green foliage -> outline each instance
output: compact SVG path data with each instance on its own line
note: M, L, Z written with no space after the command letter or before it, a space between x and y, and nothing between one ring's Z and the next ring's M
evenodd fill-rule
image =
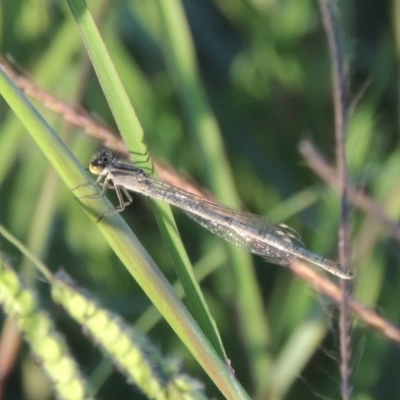
M2 258L0 258L0 302L5 313L9 317L17 324L19 329L23 334L31 349L50 379L55 391L60 398L67 400L88 400L92 398L88 393L88 389L82 377L78 366L69 352L66 344L64 340L56 331L51 319L43 312L41 311L33 294L28 290L23 288L19 280L18 276Z
M102 308L94 301L82 293L65 273L59 273L52 282L52 296L55 301L61 304L74 319L79 322L92 339L112 358L118 369L126 375L144 394L150 398L178 400L202 399L206 398L199 389L200 385L179 372L178 365L170 360L164 360L158 352L145 336L127 326L120 317Z

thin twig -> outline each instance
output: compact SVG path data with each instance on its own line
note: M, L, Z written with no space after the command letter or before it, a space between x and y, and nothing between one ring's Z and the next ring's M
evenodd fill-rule
M299 260L297 260L288 267L292 270L292 272L302 279L310 283L316 290L325 295L340 305L343 297L343 290L331 280L320 274L314 270L309 268L305 263ZM389 339L394 341L400 344L400 328L396 326L370 308L359 302L350 296L348 300L351 310L365 323L377 330L383 335Z
M347 185L349 198L352 204L363 210L366 214L370 215L377 219L382 225L388 229L393 237L400 243L400 226L397 222L392 220L385 212L380 205L373 200L364 192L348 183ZM304 139L299 146L299 150L306 161L308 166L333 188L340 191L340 185L339 178L335 170L320 153L309 139Z
M333 101L334 103L335 123L336 154L338 175L341 187L341 213L339 233L339 259L341 264L349 267L350 263L350 217L350 206L348 198L347 180L347 165L345 149L345 144L347 127L348 107L346 99L347 80L341 48L339 27L335 0L320 0L320 6L329 45L332 67ZM351 377L351 348L350 325L350 313L349 300L351 289L351 283L342 281L341 286L343 295L340 304L340 315L339 319L340 333L340 342L341 364L340 368L341 376L341 394L343 399L350 400L352 389L350 381Z

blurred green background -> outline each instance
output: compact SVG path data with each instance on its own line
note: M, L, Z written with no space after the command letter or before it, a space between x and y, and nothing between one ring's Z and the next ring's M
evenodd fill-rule
M339 196L307 167L297 148L302 139L310 138L330 162L334 163L335 148L329 53L317 2L308 0L182 0L195 49L202 88L222 135L221 169L228 167L243 208L287 224L298 230L309 250L335 259L337 255L337 229L339 214ZM333 303L286 270L257 258L253 260L263 312L266 336L259 354L269 368L256 367L257 354L249 354L237 303L238 281L232 272L226 243L204 230L178 211L173 213L192 262L210 265L216 270L200 284L217 325L237 377L252 398L268 399L275 379L280 390L275 399L340 398L337 310ZM149 306L149 301L112 252L69 191L63 185L29 136L2 99L0 103L0 222L28 246L54 271L62 267L100 302L133 324ZM348 136L348 159L351 182L374 198L395 222L400 214L398 111L399 1L340 1L341 28L350 75L352 108ZM151 153L228 202L215 180L217 164L210 167L191 121L189 98L178 91L179 82L167 63L157 3L151 0L89 2L108 48L144 129ZM115 125L94 73L88 66L82 42L65 1L18 0L1 2L1 55L9 57L32 81L68 104L79 104L111 127ZM373 216L352 208L352 257L355 274L355 297L399 325L398 296L400 292L399 267L400 245ZM400 397L400 354L398 346L354 318L352 368L355 399L392 399ZM123 215L170 282L177 278L147 201L135 196L133 205ZM101 359L101 353L71 320L50 302L47 284L36 274L35 288L44 306L48 308L65 335L84 372L89 376ZM208 396L222 397L163 320L147 334L163 353L183 359L182 369L204 382ZM36 105L84 165L100 145L36 101ZM30 377L33 368L28 349L23 348L5 387L5 399L37 399ZM116 370L99 389L98 398L136 398L137 392ZM13 247L0 238L0 250L7 254L28 281L35 272ZM212 154L215 138L208 136L205 147Z

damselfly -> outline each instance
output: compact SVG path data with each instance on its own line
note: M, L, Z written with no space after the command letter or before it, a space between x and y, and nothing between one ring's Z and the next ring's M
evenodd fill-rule
M350 270L340 264L308 251L304 246L299 235L295 230L284 224L275 224L267 219L249 212L236 210L227 206L209 200L152 178L141 169L131 164L118 160L114 154L107 150L103 150L93 156L89 168L93 174L99 175L95 183L80 186L93 186L97 184L103 184L101 194L84 197L97 198L103 197L109 188L115 189L120 205L103 216L110 215L122 211L133 202L129 192L135 192L151 198L169 203L180 208L190 217L205 228L229 242L250 252L260 256L273 263L281 265L288 265L297 258L308 261L343 279L351 279L353 275Z

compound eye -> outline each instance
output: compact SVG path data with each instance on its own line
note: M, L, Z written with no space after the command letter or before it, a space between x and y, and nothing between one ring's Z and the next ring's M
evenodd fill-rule
M89 167L89 171L94 174L97 175L99 175L102 171L103 170L102 166L98 163L94 161L90 163Z
M98 175L102 173L112 160L112 154L106 151L102 151L93 158L89 165L89 169L91 173Z
M103 172L104 168L108 165L108 156L105 151L102 151L92 158L92 160L89 165L89 170L92 174L99 175Z

